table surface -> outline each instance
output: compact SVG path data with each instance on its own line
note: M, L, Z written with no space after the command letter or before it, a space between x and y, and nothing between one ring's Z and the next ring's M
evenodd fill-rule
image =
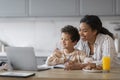
M52 69L44 71L38 71L34 73L36 73L35 76L34 76L27 78L18 78L4 77L0 77L0 80L120 80L120 68L116 68L118 69L113 69L108 73L102 73L104 72L98 73L93 73L87 72L80 70L73 70L67 71L63 69Z

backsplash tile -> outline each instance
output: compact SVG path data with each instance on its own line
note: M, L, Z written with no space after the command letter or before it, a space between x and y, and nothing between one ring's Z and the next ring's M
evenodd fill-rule
M20 19L16 20L12 19L12 22L9 18L9 20L0 20L0 40L1 40L7 43L8 45L13 46L32 46L36 49L34 50L37 51L37 55L47 56L51 54L51 53L55 47L56 44L60 38L60 30L63 26L68 25L72 25L78 27L79 25L79 20L78 18L74 19L73 20L68 18L66 19L64 18L63 20L62 18L58 20L45 20L31 19L33 20L29 19L25 20L22 21L22 19L18 20ZM119 31L114 31L114 26L112 23L111 25L109 20L103 20L103 26L105 27L115 34L116 33L118 33L120 35Z

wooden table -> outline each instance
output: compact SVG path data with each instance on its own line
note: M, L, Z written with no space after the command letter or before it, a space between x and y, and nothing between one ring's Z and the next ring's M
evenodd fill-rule
M114 69L112 70L108 73L91 73L85 72L81 70L76 70L66 71L62 69L52 69L44 71L40 71L36 72L35 71L36 75L28 78L18 78L4 77L0 77L0 80L120 80L120 68L118 69Z

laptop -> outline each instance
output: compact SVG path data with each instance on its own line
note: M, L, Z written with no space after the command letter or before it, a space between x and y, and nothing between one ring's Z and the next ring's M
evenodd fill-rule
M9 66L8 64L10 70L25 70L30 71L45 70L50 69L50 67L41 67L37 65L37 60L35 56L34 49L33 47L6 47L6 51L8 62Z

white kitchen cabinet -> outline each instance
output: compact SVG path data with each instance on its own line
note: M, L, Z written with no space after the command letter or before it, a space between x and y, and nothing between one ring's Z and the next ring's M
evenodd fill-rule
M116 0L116 15L120 15L120 0Z
M80 0L80 15L92 14L93 15L115 15L115 0ZM120 10L119 11L120 13Z
M56 17L57 15L57 17L72 16L79 16L79 0L29 0L29 16L35 16L50 17Z
M8 17L21 16L26 16L27 15L26 10L26 0L0 0L0 17Z
M88 14L99 15L113 16L120 15L120 0L0 0L0 17L79 17L79 16Z

